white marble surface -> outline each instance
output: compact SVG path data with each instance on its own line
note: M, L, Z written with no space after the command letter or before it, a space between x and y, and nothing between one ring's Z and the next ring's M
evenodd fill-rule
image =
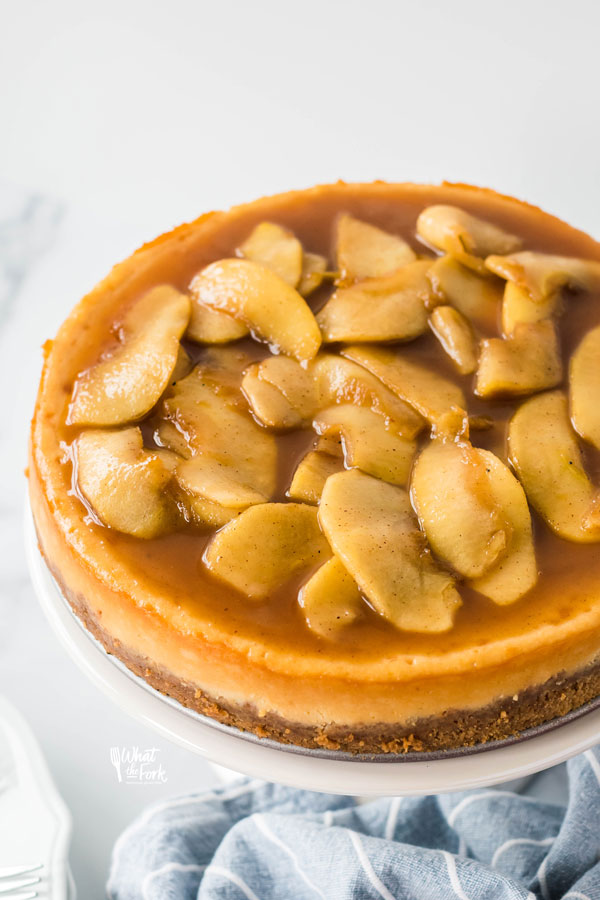
M139 243L200 212L281 189L334 179L461 180L487 184L541 205L588 230L599 233L600 119L594 114L600 6L591 0L568 4L547 0L505 0L501 7L472 0L370 3L309 0L294 5L265 0L233 5L182 0L168 4L130 0L21 2L0 10L0 179L0 382L3 387L3 419L0 436L0 689L17 704L34 728L75 821L72 862L81 898L101 898L110 846L119 830L143 805L165 794L201 787L215 779L209 767L127 719L79 675L42 620L25 569L21 530L26 429L41 361L40 348L80 296ZM153 787L118 784L108 753L112 746L158 746L169 781ZM540 778L533 789L549 799L560 796L565 784L554 774Z

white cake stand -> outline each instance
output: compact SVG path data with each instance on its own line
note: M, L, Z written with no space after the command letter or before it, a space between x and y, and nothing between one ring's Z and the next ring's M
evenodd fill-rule
M84 672L125 711L175 742L221 766L252 776L304 789L362 796L395 795L417 795L477 788L527 776L557 764L589 748L600 741L600 707L557 728L513 744L434 760L409 761L397 756L374 761L338 754L327 756L242 736L235 730L198 715L156 691L131 673L120 661L106 653L102 647L84 628L72 611L49 572L39 551L30 512L26 516L26 540L29 568L38 598L51 624L70 655Z

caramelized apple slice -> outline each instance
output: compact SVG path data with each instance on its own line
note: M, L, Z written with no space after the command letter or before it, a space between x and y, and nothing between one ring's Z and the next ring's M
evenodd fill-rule
M346 465L350 467L356 467L376 477L395 484L405 485L408 479L416 447L416 442L388 430L384 417L368 409L349 405L339 405L319 412L315 418L313 425L320 434L340 434L343 442Z
M201 498L206 499L225 507L240 510L252 505L265 502L268 497L238 476L235 466L224 464L209 456L199 455L179 463L175 471L175 475L180 485L189 493Z
M476 394L482 397L515 396L532 393L556 386L562 379L562 362L554 323L548 319L535 323L517 325L512 337L505 339L492 338L482 341L475 390Z
M578 433L587 441L600 449L600 327L596 327L587 333L580 343L571 360L570 367L570 392L571 412L573 424Z
M465 440L458 441L433 439L418 456L414 467L411 482L411 497L426 537L434 553L465 577L473 578L482 575L492 567L506 551L511 535L511 529L503 509L496 503L484 461L476 450Z
M347 213L339 217L337 228L337 265L342 283L385 276L416 260L416 255L410 246L404 240L377 227L357 219Z
M338 288L316 317L325 342L348 341L376 341L409 340L423 333L427 326L427 313L425 301L431 292L426 273L431 263L427 260L419 260L404 266L392 275L365 281L347 288Z
M279 429L291 429L301 427L304 422L303 418L282 393L279 388L259 377L260 364L256 363L249 367L242 380L242 389L255 416L262 424L270 428Z
M318 524L316 507L303 504L290 503L268 503L250 507L220 530L209 543L204 555L204 561L213 574L252 599L264 599L274 590L288 581L297 572L325 561L331 557L331 550Z
M424 420L412 407L386 387L381 380L369 372L362 366L348 359L332 354L319 355L309 369L318 381L321 405L342 404L350 404L368 408L384 416L390 429L408 438L413 438L422 430L425 424Z
M169 448L174 426L177 434L183 435L191 457L206 457L224 467L233 481L251 488L264 499L271 496L275 488L277 464L277 450L275 438L254 422L236 382L242 376L227 368L227 359L232 367L237 359L240 365L244 361L236 357L218 356L210 366L208 359L174 387L164 402L162 414L172 428L159 427L160 440ZM222 369L217 364L217 358L222 361ZM204 499L217 499L215 495L207 498L203 495ZM191 481L185 489L191 491Z
M198 343L205 344L226 344L240 339L250 334L247 326L226 313L211 308L201 303L198 297L197 275L190 285L190 293L192 300L192 309L186 337Z
M316 505L319 503L323 487L328 477L344 468L343 457L331 455L319 450L309 452L300 462L295 472L286 496L294 500Z
M177 525L177 508L168 488L177 457L166 451L149 451L144 449L142 434L137 426L116 430L91 430L81 433L74 444L78 489L104 524L118 531L142 538L151 538L171 530Z
M300 280L302 272L303 249L300 242L291 231L277 224L269 222L263 222L256 226L248 238L239 249L240 255L268 267L292 287L296 287Z
M108 426L136 421L145 416L158 401L168 384L177 362L180 347L179 340L186 328L190 314L190 299L167 284L153 289L143 296L127 314L122 325L123 342L109 357L88 370L76 383L68 419L69 424Z
M228 314L239 320L253 332L283 353L302 361L312 359L316 354L321 343L319 328L310 309L300 294L269 268L247 259L224 259L206 266L196 277L196 290L200 302L208 307Z
M480 271L484 269L484 259L491 254L509 254L518 249L522 243L520 238L457 207L446 205L434 205L423 210L418 218L416 228L418 235L431 246L453 255L465 265Z
M327 261L325 257L315 253L305 252L303 256L301 276L300 281L297 287L299 293L304 297L308 296L319 287L325 278L327 267Z
M475 326L485 334L496 333L502 297L502 282L490 277L483 277L467 268L450 255L445 255L434 262L428 272L428 277L431 283L433 292L440 302L451 304Z
M358 363L378 378L398 396L413 407L421 415L433 424L452 407L465 408L466 402L463 392L457 385L440 375L403 357L395 351L376 347L366 347L355 345L342 349L342 355Z
M510 459L530 502L557 535L575 542L592 542L600 540L600 528L586 527L586 521L593 504L596 492L585 470L576 437L569 420L567 398L561 391L556 391L531 398L522 404L509 423L508 442Z
M453 306L438 306L432 312L429 320L431 328L446 352L453 361L461 374L469 374L476 370L477 364L477 347L474 335L468 321Z
M191 372L193 365L191 358L180 344L175 366L171 375L171 384L173 384L187 376Z
M398 628L418 632L444 632L452 627L454 615L461 603L453 578L436 564L424 545L424 540L412 511L408 494L403 489L379 480L357 470L350 470L331 476L326 482L319 509L319 521L334 551L376 611Z
M511 531L506 550L497 563L482 576L471 581L471 586L497 604L505 605L515 602L530 590L537 583L538 574L533 541L531 516L524 491L521 485L503 462L494 453L477 448L476 452L485 466L493 499L505 516Z
M269 427L282 428L298 427L301 423L308 424L318 410L334 404L350 403L367 407L384 415L393 429L407 437L414 437L423 427L424 421L412 408L384 386L382 382L359 365L336 355L323 354L305 367L286 357L270 357L247 370L243 385L254 413L261 422ZM279 394L263 389L263 385L277 390Z
M345 627L355 621L360 614L363 601L357 584L337 557L333 557L320 567L303 586L298 596L299 603L311 631L323 638L334 640L339 637Z
M534 301L539 302L544 301L565 287L575 290L586 290L591 291L600 289L600 261L574 258L528 251L523 251L506 256L491 255L486 260L486 266L489 270L522 288L528 292Z
M505 286L502 305L502 330L505 337L513 336L517 327L522 324L533 324L553 317L561 311L562 303L560 292L555 293L540 301L535 301L527 291L513 282L508 281Z

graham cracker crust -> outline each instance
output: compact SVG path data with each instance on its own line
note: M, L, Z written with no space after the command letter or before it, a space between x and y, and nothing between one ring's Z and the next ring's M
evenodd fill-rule
M322 726L308 726L286 720L273 712L260 716L253 705L233 706L209 696L191 684L183 682L148 659L144 659L131 652L105 630L91 612L84 597L75 594L65 586L58 572L44 558L63 595L85 627L100 643L108 653L116 657L152 687L186 707L228 726L285 744L311 749L341 750L353 754L399 754L453 750L506 739L565 715L582 706L600 695L600 660L575 675L560 673L539 686L533 687L477 711L451 709L436 717L417 720L408 727L387 724L346 727L338 725Z

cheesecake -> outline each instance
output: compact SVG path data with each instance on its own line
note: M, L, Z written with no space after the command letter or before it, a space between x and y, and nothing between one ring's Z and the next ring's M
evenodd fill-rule
M44 350L43 370L31 430L28 482L40 550L67 603L102 646L157 690L207 717L283 744L368 754L447 751L505 739L583 707L600 692L600 243L539 209L486 189L462 185L350 184L338 183L274 196L201 217L141 247L81 300Z

